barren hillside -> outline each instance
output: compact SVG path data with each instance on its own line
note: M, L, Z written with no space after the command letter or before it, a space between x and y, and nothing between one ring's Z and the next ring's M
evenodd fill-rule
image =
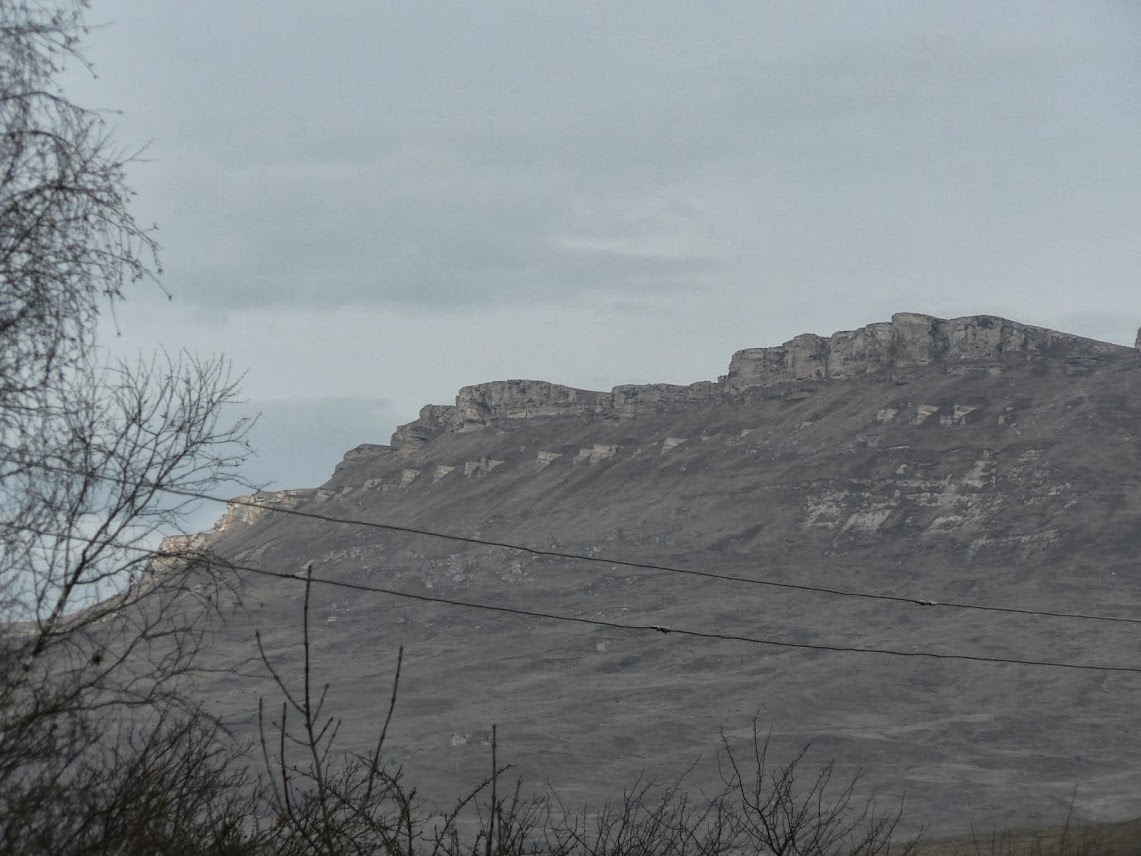
M1141 674L904 655L930 654L1141 668L1139 624L964 608L968 605L1141 619L1141 358L1136 351L986 316L947 320L901 313L885 324L736 353L724 378L686 387L653 384L593 393L538 381L502 381L463 388L454 405L429 405L386 444L353 448L322 487L255 496L255 503L335 518L407 527L534 548L538 554L234 505L204 541L240 565L293 573L311 561L318 577L414 594L598 621L745 638L732 640L541 619L326 586L315 589L314 661L341 715L345 745L364 748L383 711L397 648L405 646L405 674L390 743L392 754L430 796L449 799L488 771L490 724L499 724L500 756L536 787L548 779L571 804L611 796L643 769L659 776L679 772L701 755L692 783L712 782L719 727L743 736L754 713L782 753L811 739L816 759L835 758L842 771L864 768L869 786L906 798L908 821L951 833L976 825L1056 822L1075 789L1078 818L1121 819L1137 815L1141 785ZM221 660L250 654L256 628L276 662L297 667L300 633L300 585L245 573L246 614L235 614L211 650ZM248 726L269 684L230 676L201 687L221 712ZM568 554L743 578L736 580L567 558ZM903 598L887 600L766 585L751 580ZM887 649L897 654L830 651L819 647Z

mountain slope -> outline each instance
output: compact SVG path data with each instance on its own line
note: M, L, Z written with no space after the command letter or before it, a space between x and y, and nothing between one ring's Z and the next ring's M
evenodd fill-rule
M901 313L885 324L735 353L726 377L686 387L659 385L590 392L537 381L505 381L463 388L454 406L428 406L388 444L354 448L321 488L255 496L258 503L339 518L379 522L552 551L908 599L1141 618L1141 478L1141 358L1137 351L986 316L948 320ZM391 746L427 794L450 799L485 773L490 725L498 722L501 753L533 785L549 779L571 803L612 795L638 772L677 773L699 754L711 761L722 725L731 736L744 734L755 712L781 753L812 739L817 759L835 758L842 772L864 767L869 785L907 798L909 820L938 832L975 824L1049 822L1061 817L1077 784L1077 816L1116 820L1137 814L1141 753L1135 731L1141 674L823 651L544 620L320 586L314 592L314 652L320 679L332 683L347 745L363 748L382 709L398 645L406 646L405 672ZM293 573L310 561L319 577L425 595L624 624L652 625L785 643L1141 667L1138 625L1003 613L841 596L515 551L236 506L202 540L239 564ZM298 664L300 587L295 582L244 575L247 613L234 616L211 650L222 660L250 654L255 627L277 663ZM246 724L269 684L230 676L201 687L221 712ZM695 786L715 779L709 762L693 771Z

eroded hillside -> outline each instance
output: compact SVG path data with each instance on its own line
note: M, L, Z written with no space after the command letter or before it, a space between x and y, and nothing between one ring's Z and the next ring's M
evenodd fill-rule
M292 573L310 561L321 577L415 593L625 624L647 624L800 644L1141 667L1138 625L948 608L947 602L1141 618L1141 479L1141 358L1137 351L984 316L949 321L905 314L860 330L737 352L725 377L689 386L624 386L603 394L537 381L503 381L462 388L454 405L429 405L386 444L354 448L322 487L255 496L258 503L339 518L411 527L552 551L913 599L902 603L800 591L500 549L235 505L203 541L240 564ZM549 779L573 802L610 796L640 770L668 774L715 750L718 726L743 734L755 712L785 751L811 738L818 757L866 770L869 783L896 795L906 790L910 819L936 829L960 829L968 816L980 824L1046 822L1061 814L1076 785L1078 815L1111 820L1136 814L1141 762L1134 726L1141 675L813 650L584 626L319 586L314 611L316 660L344 717L347 744L363 748L380 711L398 645L407 650L392 752L429 794L449 799L487 770L487 729L498 722L503 754L534 785ZM255 627L275 655L296 665L300 592L293 582L245 575L246 614L234 616L214 649L221 659L249 654ZM202 687L223 712L247 724L269 684L231 676ZM716 775L711 765L698 766L695 785Z

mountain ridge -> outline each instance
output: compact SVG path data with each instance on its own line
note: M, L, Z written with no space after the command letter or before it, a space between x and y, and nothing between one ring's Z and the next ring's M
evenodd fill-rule
M665 775L712 748L719 726L737 730L755 712L774 729L775 752L810 740L846 768L864 767L869 786L906 794L916 820L936 831L960 828L966 800L976 824L1062 821L1076 782L1081 784L1074 817L1107 820L1135 816L1141 754L1132 736L1138 685L1133 676L836 654L543 622L480 611L479 604L818 645L958 653L1094 664L1140 665L1132 627L921 606L924 601L1011 605L1030 610L1135 616L1141 608L1141 358L1135 350L982 316L927 322L934 358L921 362L880 324L833 340L800 338L743 364L777 368L777 382L708 381L698 396L640 386L632 408L597 407L612 392L572 397L543 382L501 382L476 420L460 418L463 400L399 430L391 445L367 444L349 451L323 486L256 495L258 504L608 559L709 570L733 576L899 596L911 605L796 593L615 565L571 561L234 505L205 539L223 556L243 565L290 573L310 562L322 578L477 604L467 609L318 586L313 597L314 655L345 719L344 737L354 749L369 744L370 676L389 674L396 645L405 645L407 678L393 738L394 756L419 772L425 793L450 798L449 783L481 775L487 760L478 735L498 722L502 750L531 784L549 777L572 800L608 797L641 769ZM239 574L248 611L229 621L216 653L249 653L254 629L283 668L297 657L297 593L290 582ZM248 677L211 682L202 692L240 727L265 687ZM861 342L871 371L819 375L851 341Z
M801 334L778 346L741 349L732 355L727 374L714 381L701 381L687 385L656 383L643 385L623 384L607 392L580 389L540 380L518 379L488 382L460 388L454 405L426 404L417 419L398 428L390 444L395 448L409 448L442 430L475 430L499 419L598 415L619 418L636 414L640 409L674 402L699 401L749 389L800 382L859 379L886 380L935 364L948 371L999 370L1015 362L1054 359L1066 362L1079 372L1103 360L1138 353L1136 349L986 315L946 319L915 313L896 313L890 322L876 323L824 337L811 333Z

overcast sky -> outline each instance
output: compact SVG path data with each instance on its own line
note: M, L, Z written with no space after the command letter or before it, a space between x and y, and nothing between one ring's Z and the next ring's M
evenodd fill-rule
M149 143L146 162L131 170L138 219L159 224L169 302L156 290L136 289L120 312L120 349L178 348L231 354L261 419L250 477L285 488L320 484L349 446L383 441L425 403L448 403L460 385L523 376L602 390L620 383L715 379L736 349L779 343L803 331L830 334L911 310L946 316L990 313L1131 345L1141 317L1141 7L1135 0L831 2L438 1L94 0L89 51L100 78L69 77L68 89L82 103L119 110L118 137L125 146Z

